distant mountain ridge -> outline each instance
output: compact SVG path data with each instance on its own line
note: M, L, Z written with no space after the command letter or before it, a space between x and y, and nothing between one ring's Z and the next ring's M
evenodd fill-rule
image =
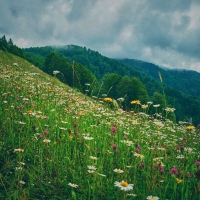
M163 68L151 63L133 59L120 59L119 61L125 64L126 65L133 67L134 69L139 71L142 75L148 76L158 81L159 81L158 70L162 75L164 85L165 84L186 94L195 96L200 97L200 86L199 88L200 82L200 73L197 72L192 70L179 69L175 69Z
M160 67L152 63L145 62L140 60L132 59L112 59L102 55L98 52L85 47L81 47L76 45L66 45L62 46L57 46L35 47L27 48L23 49L25 52L27 57L37 61L36 65L39 64L44 64L45 57L52 52L55 52L61 56L65 56L70 62L75 61L85 66L100 80L106 73L118 73L121 75L136 76L140 78L140 79L144 79L144 77L148 77L160 82L158 72L160 72L162 76L163 80L163 84L180 91L188 95L200 97L200 73L191 70L169 69ZM41 68L43 66L38 66Z

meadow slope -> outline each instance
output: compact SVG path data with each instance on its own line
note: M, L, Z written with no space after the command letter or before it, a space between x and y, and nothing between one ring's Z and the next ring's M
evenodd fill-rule
M113 100L109 98L91 98L78 92L62 83L56 78L56 74L52 76L46 74L26 61L9 53L0 51L0 105L0 134L1 138L0 145L0 199L38 200L42 199L69 200L75 199L80 200L108 200L137 199L186 200L190 199L198 200L200 195L200 128L184 122L176 124L167 119L166 115L164 119L156 115L157 107L149 102L148 107L140 105L138 100L132 102L132 112L126 112L120 109L110 109ZM151 116L147 115L146 110L151 106L155 111L155 115ZM167 115L174 110L168 108Z

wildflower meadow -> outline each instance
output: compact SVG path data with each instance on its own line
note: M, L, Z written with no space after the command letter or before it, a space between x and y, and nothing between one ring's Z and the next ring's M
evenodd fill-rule
M139 100L132 100L133 109L128 113L119 107L109 107L113 100L109 97L103 98L88 97L62 83L56 78L57 72L50 76L44 73L26 61L9 53L0 51L0 138L0 199L27 200L38 200L42 199L49 200L127 200L132 199L143 200L147 199L152 200L198 200L200 196L200 132L199 128L185 122L174 123L167 118L168 114L162 118L158 115L148 115L147 111L150 106L156 112L159 105L155 105L151 101L142 106ZM166 113L174 112L175 108L166 108Z

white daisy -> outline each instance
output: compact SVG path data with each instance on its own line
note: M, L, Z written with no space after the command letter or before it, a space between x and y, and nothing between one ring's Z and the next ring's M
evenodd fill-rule
M97 168L94 166L87 166L89 170L94 170L94 172Z
M18 182L23 185L25 184L25 182L21 180Z
M147 200L158 200L160 199L156 196L153 196L151 195L147 197Z
M83 138L86 140L93 140L93 137L84 136Z
M99 158L92 156L89 157L93 160L97 160Z
M71 183L68 184L68 185L74 188L77 188L78 186L78 185Z
M113 171L117 173L123 173L124 171L120 169L114 169Z
M24 149L18 148L19 149L14 149L14 152L24 152Z
M134 155L134 156L142 158L144 158L144 155L140 154L135 152Z
M129 183L125 181L117 182L119 181L115 181L114 185L117 187L118 187L122 190L127 191L132 190L134 185L132 184L127 184Z
M44 143L48 143L52 141L48 139L44 139L43 141Z
M90 173L94 173L96 171L92 170L87 170L89 174Z

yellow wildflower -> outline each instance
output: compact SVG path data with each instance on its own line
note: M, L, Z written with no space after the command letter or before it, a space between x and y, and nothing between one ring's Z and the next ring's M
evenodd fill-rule
M113 99L108 97L102 99L105 101L108 102L113 102Z
M141 104L140 100L134 100L129 103L133 104Z
M141 106L142 109L146 109L148 106L149 105L145 105L145 104Z
M188 130L192 130L196 127L192 126L187 126L186 129Z
M176 178L177 183L179 184L183 182L183 180Z

